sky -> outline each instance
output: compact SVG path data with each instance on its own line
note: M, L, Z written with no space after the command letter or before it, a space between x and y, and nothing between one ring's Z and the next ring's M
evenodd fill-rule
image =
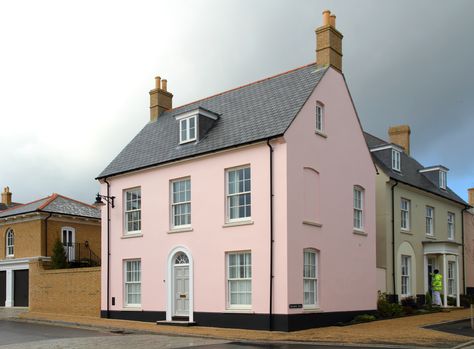
M154 86L154 77L158 75L168 80L168 90L174 94L173 105L177 106L310 63L315 60L315 28L322 24L322 10L329 9L337 16L337 29L343 33L343 71L364 130L386 139L389 126L407 124L411 127L411 154L425 166L441 164L449 168L448 185L462 198L467 199L467 188L474 187L474 68L473 22L474 0L405 0L391 1L369 0L348 1L284 0L263 0L87 1L18 0L0 2L0 187L9 186L15 202L30 202L55 192L87 202L93 202L99 186L95 178L149 120L149 92Z

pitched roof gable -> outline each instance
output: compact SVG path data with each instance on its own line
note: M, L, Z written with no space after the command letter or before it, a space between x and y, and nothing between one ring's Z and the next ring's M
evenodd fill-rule
M283 135L325 73L329 68L318 66L314 63L293 70L197 101L182 106L163 113L157 121L148 123L138 134L101 173L97 178L102 178L149 167L194 156L208 153ZM178 124L174 117L200 107L209 110L219 115L219 119L204 137L195 142L179 145L178 138Z
M52 195L32 202L17 206L11 208L0 212L0 218L13 216L35 212L42 212L62 214L67 215L100 219L100 210L91 205L54 193Z
M370 152L373 158L378 167L386 173L390 178L445 198L456 202L462 205L467 205L465 201L461 198L453 191L448 187L444 191L430 181L426 176L418 171L424 168L417 160L408 155L404 152L401 152L401 172L393 170L389 164L391 164L391 152L376 151L378 152ZM385 141L364 131L365 139L369 149L377 148L382 146L391 145L391 143Z

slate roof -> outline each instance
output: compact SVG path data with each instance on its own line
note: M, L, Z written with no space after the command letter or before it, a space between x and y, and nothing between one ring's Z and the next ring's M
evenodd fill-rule
M2 218L24 214L35 212L43 212L60 214L90 218L100 219L100 210L91 205L86 204L66 197L58 194L52 194L52 195L29 203L16 206L0 212L0 218Z
M467 206L467 203L448 187L446 190L441 189L431 181L422 173L418 171L426 167L424 167L416 160L404 152L401 152L401 172L392 170L391 163L391 151L377 151L375 152L371 152L372 157L377 165L386 175L395 180L426 191L459 203L459 204ZM366 132L364 132L365 139L369 149L384 146L391 145L391 143L385 141Z
M157 121L148 123L138 134L100 174L98 179L177 160L267 139L283 135L312 92L324 75L328 68L317 65L313 63L293 70L228 91L170 110L159 116ZM174 117L180 114L197 109L199 107L212 111L220 116L218 120L205 136L196 142L179 145L178 136L178 123Z

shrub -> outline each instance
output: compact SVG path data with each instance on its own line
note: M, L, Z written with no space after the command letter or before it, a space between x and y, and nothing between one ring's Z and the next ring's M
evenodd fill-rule
M401 305L405 308L410 308L413 310L417 309L418 307L418 305L415 297L411 296L410 296L403 298L401 301Z
M390 303L387 299L387 297L386 293L383 293L379 291L378 294L377 309L379 316L383 318L387 318L401 316L403 313L403 309L401 305L397 303Z
M51 265L52 269L60 269L67 268L68 264L64 247L60 240L58 238L55 242L52 253L51 260Z
M456 306L456 298L454 297L448 296L447 299L447 304L450 306Z
M428 291L425 296L425 304L428 309L431 309L432 307L432 297L430 292Z
M360 314L362 315L358 315L354 318L353 322L369 322L377 320L375 319L377 318L373 315L367 314Z

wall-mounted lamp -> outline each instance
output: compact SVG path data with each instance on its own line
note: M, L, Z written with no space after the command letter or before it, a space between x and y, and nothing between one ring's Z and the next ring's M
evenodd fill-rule
M97 192L96 199L96 200L93 205L97 208L102 207L100 206L105 206L105 203L101 200L104 199L107 203L111 204L111 207L114 208L114 202L115 196L112 196L102 195L98 193Z

